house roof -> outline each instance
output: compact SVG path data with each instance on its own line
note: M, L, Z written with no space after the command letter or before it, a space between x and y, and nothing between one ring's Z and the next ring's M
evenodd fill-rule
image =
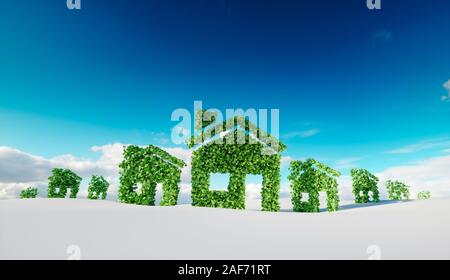
M199 147L204 145L217 143L216 140L228 137L232 132L235 139L236 137L235 132L242 131L248 140L251 138L265 147L272 149L275 152L281 152L285 150L286 146L276 138L258 127L242 116L237 116L226 121L202 129L200 133L191 137L187 142L189 148ZM238 138L233 140L238 141Z
M151 145L145 148L145 151L149 151L153 157L154 156L155 156L167 163L171 164L180 169L186 166L185 162L173 156L167 152L158 147Z
M309 166L313 168L314 170L326 173L328 175L333 177L337 177L342 176L340 172L322 163L317 161L314 159L310 158L305 161L294 161L290 164L292 165L303 166Z
M357 173L361 173L366 176L368 177L368 179L372 180L379 181L378 177L377 177L373 174L367 170L362 168L355 168L351 170L351 176L352 174L352 177L355 172Z

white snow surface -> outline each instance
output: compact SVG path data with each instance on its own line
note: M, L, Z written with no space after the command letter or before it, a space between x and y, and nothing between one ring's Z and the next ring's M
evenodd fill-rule
M31 199L27 200L0 200L0 259L69 259L73 246L79 249L80 259L162 259L193 260L212 259L255 260L294 259L450 259L450 199L435 199L424 201L382 202L377 204L359 205L349 204L343 205L340 211L333 213L293 213L287 200L282 202L282 212L276 213L263 212L256 210L235 210L192 207L188 204L171 207L153 207L122 204L111 201L93 201L82 199Z

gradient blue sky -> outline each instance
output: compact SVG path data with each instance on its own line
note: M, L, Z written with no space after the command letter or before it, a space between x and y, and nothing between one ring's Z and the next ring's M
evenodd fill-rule
M193 110L193 101L202 100L205 107L226 108L280 108L282 139L289 147L285 154L295 158L315 157L334 166L352 161L374 171L437 155L450 137L450 103L440 99L447 93L443 85L450 77L450 1L384 0L382 11L367 10L365 0L275 1L235 0L82 0L82 11L69 11L64 1L10 0L3 3L0 12L0 146L13 147L29 153L49 157L70 153L82 157L97 157L89 151L91 146L112 143L154 144L169 146L170 129L176 124L170 121L171 112L179 107ZM385 153L409 145L419 145L415 152ZM308 130L318 133L306 138Z

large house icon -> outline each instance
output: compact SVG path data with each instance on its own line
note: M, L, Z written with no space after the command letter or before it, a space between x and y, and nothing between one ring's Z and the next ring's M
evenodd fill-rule
M226 121L201 128L201 132L191 137L188 142L188 146L193 149L192 164L192 206L240 209L245 209L245 181L247 175L262 175L263 179L262 193L262 211L279 211L280 169L281 153L286 147L279 140L263 131L242 116L237 116ZM230 173L229 183L227 191L210 190L210 176L214 173Z

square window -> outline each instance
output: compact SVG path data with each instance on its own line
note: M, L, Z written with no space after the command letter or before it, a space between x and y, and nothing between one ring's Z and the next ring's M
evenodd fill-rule
M230 174L228 173L212 173L210 176L210 190L228 191L228 187L230 178Z
M134 186L134 190L137 194L141 195L139 194L142 194L142 189L143 187L141 183L139 183Z

